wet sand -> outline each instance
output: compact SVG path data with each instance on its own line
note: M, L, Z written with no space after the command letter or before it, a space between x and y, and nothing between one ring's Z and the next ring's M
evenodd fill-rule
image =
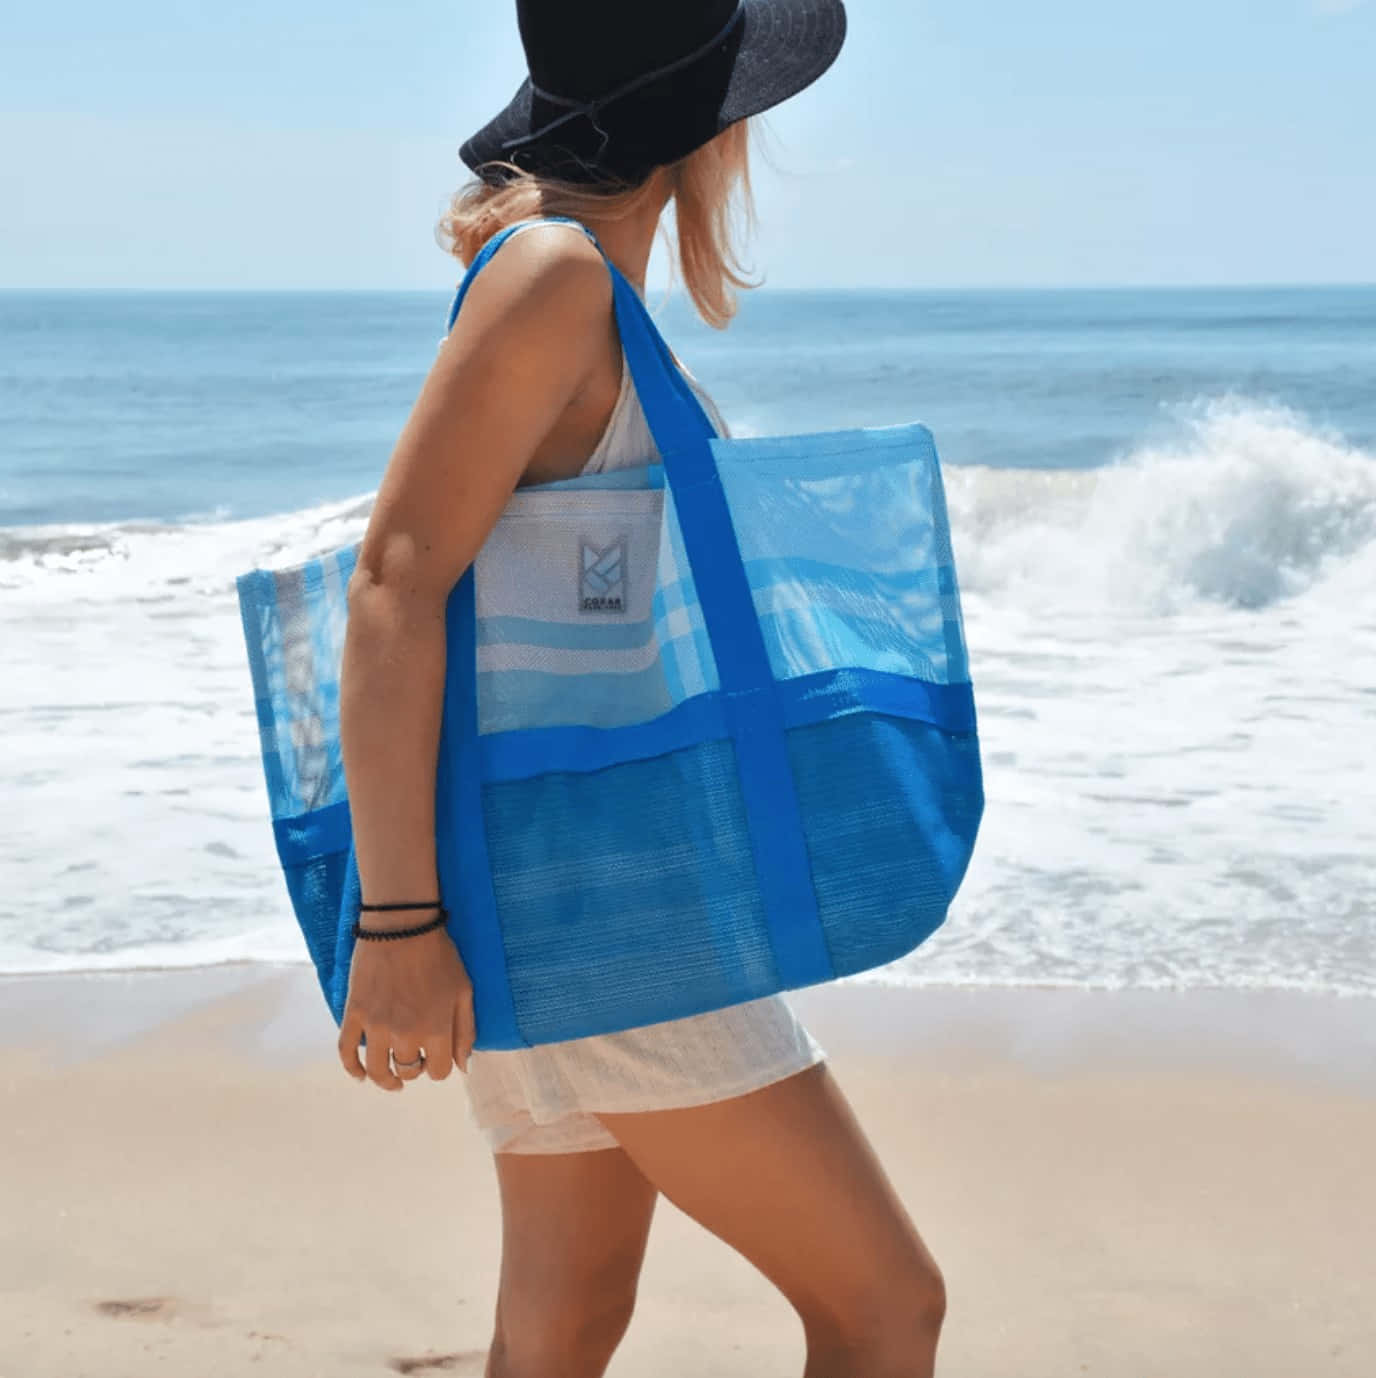
M1376 1365L1376 1002L1282 993L902 989L853 982L791 993L947 1277L951 1306L937 1372L956 1378L1165 1378L1372 1378ZM491 1154L466 1116L459 1074L391 1096L347 1078L334 1053L334 1027L309 967L245 965L163 972L0 978L0 1378L143 1378L147 1375L482 1374L495 1297L500 1221ZM803 1371L803 1332L788 1304L740 1257L661 1198L631 1328L609 1370L610 1378L788 1378Z

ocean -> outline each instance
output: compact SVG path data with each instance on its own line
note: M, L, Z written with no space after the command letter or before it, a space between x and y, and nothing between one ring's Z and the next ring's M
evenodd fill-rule
M987 805L973 863L943 929L914 953L867 978L897 984L1283 988L1376 996L1376 287L755 293L724 334L699 323L680 296L658 312L665 334L741 436L923 421L942 456L980 727ZM1 292L0 309L0 973L307 959L274 853L233 577L254 566L288 563L360 538L378 481L444 330L447 293Z

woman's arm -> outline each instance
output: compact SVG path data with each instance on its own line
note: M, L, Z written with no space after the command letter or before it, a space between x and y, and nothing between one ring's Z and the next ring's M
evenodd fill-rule
M611 277L598 251L581 234L528 232L514 236L473 281L453 330L443 343L383 476L348 591L348 615L341 673L340 737L362 895L366 903L426 901L439 894L435 850L434 792L445 674L445 613L448 597L500 515L536 449L584 383L612 309ZM338 1048L349 1073L397 1090L403 1084L388 1066L388 1050L409 1061L423 1045L431 1077L444 1077L455 1060L464 1069L474 1036L470 985L452 941L442 928L417 938L356 944ZM407 927L428 917L422 911L368 914L367 927ZM362 1034L367 1038L367 1073L357 1053Z

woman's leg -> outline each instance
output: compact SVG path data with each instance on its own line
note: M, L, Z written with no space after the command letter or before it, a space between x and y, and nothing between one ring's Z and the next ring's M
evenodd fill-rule
M495 1158L502 1208L502 1254L493 1341L484 1378L600 1378L629 1323L657 1194L622 1149L613 1147L590 1151L547 1153L497 1152Z
M829 1069L823 1062L750 1093L696 1107L626 1114L597 1114L647 1181L689 1215L741 1253L783 1292L802 1319L808 1350L805 1378L931 1378L945 1305L944 1280Z

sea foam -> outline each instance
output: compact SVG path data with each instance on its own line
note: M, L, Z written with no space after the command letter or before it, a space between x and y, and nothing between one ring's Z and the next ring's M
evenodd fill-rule
M1130 448L1093 471L945 468L985 765L987 809L974 861L943 931L879 978L902 983L1282 986L1376 995L1370 825L1376 806L1369 742L1376 740L1376 458L1294 411L1233 395L1201 399L1180 410L1175 440ZM276 516L177 523L133 522L0 529L0 632L6 652L0 699L6 726L0 793L13 810L0 837L0 972L240 960L305 960L273 849L233 578L247 568L285 565L360 539L374 499L371 493Z

